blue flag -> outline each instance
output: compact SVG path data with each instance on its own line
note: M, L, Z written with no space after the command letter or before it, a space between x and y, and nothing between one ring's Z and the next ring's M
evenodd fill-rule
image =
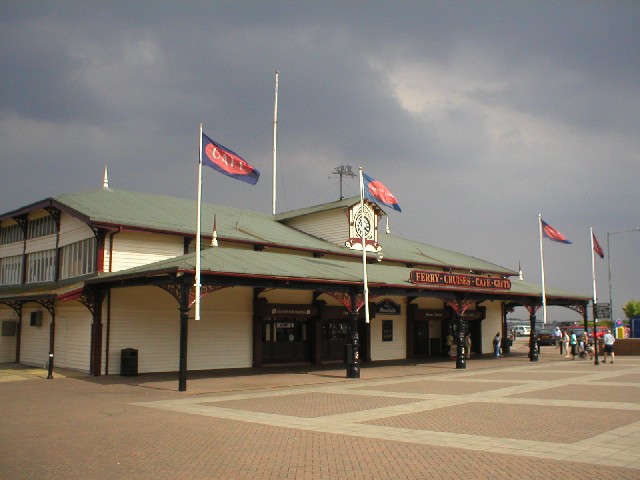
M401 213L401 209L396 198L382 182L377 181L368 176L363 173L364 193L364 197L376 203L381 203L394 209Z
M233 151L212 140L203 133L202 136L202 163L228 176L253 185L257 183L261 173Z

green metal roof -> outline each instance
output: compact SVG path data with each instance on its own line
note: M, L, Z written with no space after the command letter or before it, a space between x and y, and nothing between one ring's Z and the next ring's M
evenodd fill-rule
M355 197L273 216L226 206L202 204L202 233L207 236L212 232L214 215L219 239L284 248L289 250L288 254L233 248L230 244L203 250L201 258L203 275L288 280L295 282L318 282L327 285L345 284L357 285L362 283L361 253L302 232L282 223L286 219L350 206L359 199ZM160 195L103 188L87 192L65 195L45 200L6 214L2 218L25 213L52 205L95 226L129 228L189 236L195 235L196 201ZM413 284L409 281L411 270L435 268L515 276L516 272L472 256L391 235L381 234L378 239L384 254L384 262L368 264L368 278L372 288L439 291L447 288L435 286L424 287ZM195 271L195 254L189 254L118 272L96 274L61 282L0 287L0 300L49 293L62 293L81 285L108 282L125 282L129 279ZM540 286L512 279L512 289L506 296L540 297ZM547 298L561 298L589 302L589 297L548 287ZM303 251L329 255L317 258ZM500 292L486 290L494 298Z
M196 201L160 195L109 189L100 189L87 192L60 196L53 200L84 216L91 222L98 225L113 225L190 235L195 235ZM274 216L220 205L202 204L202 231L204 235L211 235L215 214L218 238L267 245L287 247L317 252L351 256L361 255L345 247L329 242L287 226L280 222L285 219L353 205L356 197ZM496 273L508 275L516 275L515 271L500 266L468 255L390 235L380 234L379 241L386 259L403 263Z
M257 279L266 278L292 282L292 286L297 282L314 282L328 284L361 285L363 280L363 265L357 261L311 257L228 248L211 248L203 251L201 257L202 276L256 278L256 286L261 282ZM372 263L367 265L367 275L370 288L377 288L432 291L465 291L450 287L426 286L413 284L410 280L410 273L414 268L394 264ZM124 281L128 279L146 277L168 273L191 272L195 271L195 254L186 255L118 272L101 274L87 283L108 283ZM513 296L541 297L541 286L514 279L510 292L479 289L468 289L474 292L483 292L490 296L502 296L506 298ZM589 297L548 287L546 294L549 299L560 298L572 299L588 302Z

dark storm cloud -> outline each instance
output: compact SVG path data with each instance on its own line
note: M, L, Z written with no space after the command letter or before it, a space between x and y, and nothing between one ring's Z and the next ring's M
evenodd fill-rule
M537 212L575 241L574 248L549 249L551 285L581 292L590 290L585 229L592 225L603 232L639 226L637 178L640 174L640 127L636 119L640 106L640 3L636 2L526 1L382 2L162 2L150 1L70 2L4 2L0 10L0 159L3 175L0 203L4 212L47 196L99 187L103 165L108 165L113 187L194 198L197 127L201 121L208 135L237 151L263 172L256 187L243 188L205 171L205 200L270 212L274 70L280 69L278 211L337 199L339 186L331 171L339 164L360 165L387 184L400 200L404 214L391 214L393 232L462 251L513 268L522 260L529 280L538 280ZM348 178L344 183L346 195L356 195L358 183ZM613 267L622 276L624 264Z

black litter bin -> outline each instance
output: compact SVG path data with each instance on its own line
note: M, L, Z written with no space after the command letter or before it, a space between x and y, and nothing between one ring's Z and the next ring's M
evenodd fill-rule
M121 370L120 374L123 376L138 376L138 350L131 348L126 348L121 350Z

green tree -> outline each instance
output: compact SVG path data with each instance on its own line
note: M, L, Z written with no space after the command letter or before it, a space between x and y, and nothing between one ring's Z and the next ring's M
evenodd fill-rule
M631 319L629 318L640 316L640 301L630 300L623 308L623 310L627 318Z

